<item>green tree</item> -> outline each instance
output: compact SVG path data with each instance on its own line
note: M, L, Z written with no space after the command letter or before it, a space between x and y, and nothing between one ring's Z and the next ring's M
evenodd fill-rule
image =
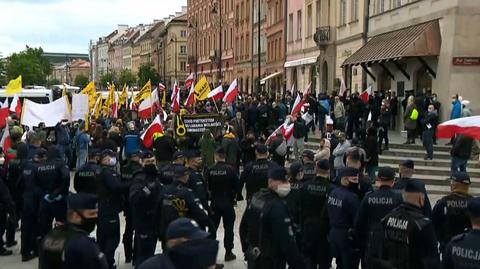
M6 75L6 69L5 71L6 63L0 51L0 87L1 85L5 85L7 84Z
M45 85L47 77L52 71L52 66L48 60L42 56L43 50L41 47L37 48L31 48L27 46L25 50L18 53L14 53L10 56L8 58L6 66L6 74L7 80L15 79L20 75L22 75L22 85Z
M110 83L115 80L115 74L111 72L108 72L101 75L100 80L101 87L107 87L107 84Z
M82 74L80 74L76 76L74 82L76 87L77 86L81 88L84 88L88 83L89 82L88 77Z
M152 84L153 85L151 86L156 85L160 82L160 78L158 73L157 72L154 68L152 63L147 63L142 65L141 65L138 72L138 86L141 87L150 79Z
M48 81L48 86L56 85L60 85L62 84L60 80L56 79L52 79Z
M136 83L137 79L135 74L130 70L129 69L126 69L122 70L119 76L118 83L119 83L119 87L123 87L124 83L125 84L128 86L130 86Z

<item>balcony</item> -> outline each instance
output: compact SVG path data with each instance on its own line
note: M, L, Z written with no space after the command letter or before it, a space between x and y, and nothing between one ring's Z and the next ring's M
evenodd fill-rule
M331 43L331 31L330 26L323 26L317 28L313 38L319 48L323 47Z

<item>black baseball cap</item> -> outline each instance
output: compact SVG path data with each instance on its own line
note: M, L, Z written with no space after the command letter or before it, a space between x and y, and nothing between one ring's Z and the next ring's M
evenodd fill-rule
M103 158L107 156L114 157L116 156L116 153L110 149L106 149L102 151L101 154L101 158Z
M378 175L377 176L380 181L386 181L393 180L395 177L395 170L392 168L388 166L384 167L380 167L378 171Z
M287 179L287 172L285 168L283 167L277 166L273 166L275 167L270 168L268 172L268 178L274 180L286 181Z
M87 193L78 193L74 194L70 194L67 198L67 203L68 209L77 210L93 209L97 209L98 204L98 200L96 195Z
M304 170L303 167L302 163L300 162L295 162L290 165L290 173L293 175L295 175Z
M340 179L344 177L354 176L358 176L359 172L359 170L355 168L349 167L343 167L338 170L338 178L340 178Z
M99 150L95 148L90 148L88 151L88 156L91 157L96 157L100 156L100 152L101 154L100 150Z
M470 177L468 174L468 173L460 171L455 171L453 172L452 173L451 178L453 181L467 185L470 185L471 183Z
M153 152L149 151L146 151L142 153L142 157L140 158L145 159L149 159L153 157L154 157L154 156Z
M173 161L174 160L181 158L184 158L185 156L185 155L182 151L178 151L174 153L172 159L173 157Z
M195 221L191 219L182 217L175 220L171 222L168 226L166 234L166 238L167 240L179 238L186 238L190 240L203 239L207 238L210 234L204 231L203 231Z
M413 180L409 180L406 185L405 188L405 192L410 193L423 193L424 191L424 189L422 185L418 182Z
M414 161L409 159L403 161L399 164L402 166L406 168L413 169L414 169Z
M310 159L310 160L314 160L314 155L315 155L313 151L309 150L304 150L302 154L302 157L306 157Z
M262 154L266 154L268 151L267 145L266 147L264 144L259 144L261 143L257 144L255 149L257 153Z
M319 160L316 165L318 169L323 170L330 170L330 165L329 160L325 159L321 159L323 160Z

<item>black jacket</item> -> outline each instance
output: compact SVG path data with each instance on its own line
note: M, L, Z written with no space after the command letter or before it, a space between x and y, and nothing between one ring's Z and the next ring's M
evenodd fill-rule
M452 157L456 157L462 159L469 159L471 155L474 140L471 138L463 135L459 135L454 139L454 144L450 152Z

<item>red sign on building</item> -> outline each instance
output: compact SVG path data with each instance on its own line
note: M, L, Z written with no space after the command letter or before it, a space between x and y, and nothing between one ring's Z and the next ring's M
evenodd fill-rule
M479 66L480 64L480 57L453 57L452 61L453 65L460 66Z

